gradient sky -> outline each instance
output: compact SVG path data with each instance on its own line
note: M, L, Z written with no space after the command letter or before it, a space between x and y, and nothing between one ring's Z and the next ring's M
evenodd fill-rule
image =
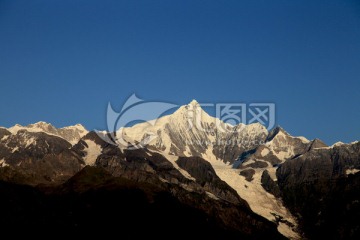
M310 139L319 138L330 144L339 141L349 142L360 139L360 2L355 0L297 1L284 0L215 1L204 0L174 1L114 1L34 0L30 1L0 0L0 125L9 127L17 123L24 125L42 120L59 127L81 123L89 129L106 129L106 109L108 101L119 109L126 99L133 93L146 100L159 100L183 105L195 98L200 102L275 102L277 109L277 123L294 135L302 135Z

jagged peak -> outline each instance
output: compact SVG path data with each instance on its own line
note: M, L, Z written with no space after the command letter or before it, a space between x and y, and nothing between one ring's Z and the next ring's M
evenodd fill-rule
M220 119L208 114L201 106L201 105L197 100L193 99L189 104L183 105L176 110L170 117L173 119L177 119L188 120L189 118L190 117L198 120L201 119L200 121L203 122L214 123L218 124L225 125L234 130L239 130L239 128L245 128L248 130L254 129L255 130L259 129L261 130L265 129L267 131L265 126L258 122L256 122L249 124L239 123L235 125L229 124L231 123L226 123L224 122ZM281 128L281 131L288 135L286 131Z
M258 122L253 122L255 123L251 123L246 126L259 127L261 128L265 126L263 125L262 124Z
M279 125L275 127L276 130L279 134L279 132L283 133L287 135L291 135L286 131L283 129L285 128L283 128Z
M329 147L328 146L328 145L324 143L324 142L317 138L315 138L315 139L311 141L310 149L319 148Z
M281 133L282 134L287 135L285 136L290 136L290 134L285 131L282 127L278 125L279 126L277 126L270 131L266 140L266 141L270 141L274 139L277 135Z
M40 121L33 124L30 124L25 127L29 128L40 127L40 128L47 127L55 127L49 123L42 121Z
M184 114L189 115L189 113L193 111L202 112L208 114L201 108L201 104L199 104L196 100L192 100L189 104L183 105L178 108L172 115L176 115L175 116L179 114L184 115Z
M191 105L195 106L199 105L198 101L194 99L187 105Z

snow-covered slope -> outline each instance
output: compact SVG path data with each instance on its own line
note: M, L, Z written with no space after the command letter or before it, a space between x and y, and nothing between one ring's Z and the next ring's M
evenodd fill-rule
M252 181L247 181L245 177L239 174L240 170L235 169L231 166L218 161L212 161L208 161L211 163L217 175L237 192L242 199L246 200L253 211L271 221L276 222L279 217L284 220L278 224L278 231L288 238L295 239L299 239L299 235L296 231L297 223L295 218L284 205L281 200L265 190L262 186L261 181L263 169L255 169Z
M97 144L93 141L89 140L85 140L87 147L84 149L85 153L84 161L86 165L94 165L98 156L100 155L102 150L100 145Z

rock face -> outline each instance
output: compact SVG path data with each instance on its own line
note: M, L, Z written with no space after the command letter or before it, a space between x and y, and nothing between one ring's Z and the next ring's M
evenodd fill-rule
M349 171L360 169L360 163L359 159L360 151L360 142L350 144L344 144L339 146L316 148L312 149L306 153L281 165L277 172L279 179L289 185L309 182L312 181L319 181L339 178L348 175ZM299 171L300 167L304 170Z
M202 186L204 190L213 194L218 198L224 199L230 202L237 204L241 204L245 206L248 206L246 202L238 196L235 190L231 188L228 184L220 179L216 174L213 168L210 163L203 159L199 157L180 157L176 162L178 166L188 172L192 177L196 179L196 182Z
M245 177L246 180L250 182L253 180L253 175L255 174L255 170L250 168L245 170L240 171L240 175Z
M17 131L16 134L12 134L8 131L3 129L0 133L0 172L1 170L0 178L4 180L13 179L20 183L34 184L43 183L49 183L63 181L74 175L77 172L82 169L84 163L81 157L71 150L71 144L62 138L44 133L45 132L30 132L24 129Z
M277 183L277 182L272 179L268 171L269 170L264 170L261 177L261 183L264 189L278 198L281 197L281 192Z
M276 173L281 193L286 204L293 212L299 214L299 217L302 229L308 238L327 237L333 239L357 239L360 235L359 225L360 209L359 205L360 193L360 152L360 143L349 144L345 144L338 146L318 148L313 148L303 155L286 162L279 167Z

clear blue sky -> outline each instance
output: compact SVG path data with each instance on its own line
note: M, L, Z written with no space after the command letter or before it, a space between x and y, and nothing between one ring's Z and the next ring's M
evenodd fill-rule
M291 134L322 139L329 144L339 141L349 142L360 139L360 2L343 0L309 1L272 0L258 1L208 1L185 0L177 1L118 1L34 0L30 1L0 0L0 125L8 127L18 123L23 125L43 120L60 127L80 122L89 129L106 129L106 106L109 101L119 107L134 91L141 98L149 100L161 100L183 105L196 98L199 102L275 102L277 107L277 122Z

